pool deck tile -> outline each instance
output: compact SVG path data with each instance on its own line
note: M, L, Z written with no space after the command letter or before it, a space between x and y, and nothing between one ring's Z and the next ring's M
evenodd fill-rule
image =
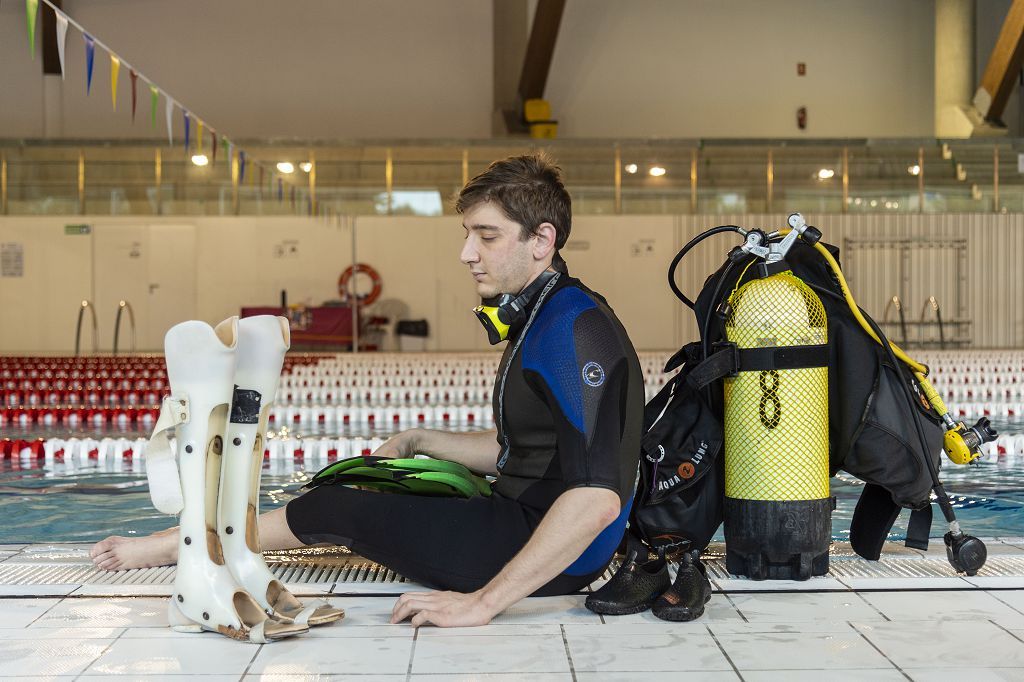
M230 640L213 633L176 633L165 626L164 598L111 598L80 595L52 599L0 598L0 656L5 656L4 675L104 677L139 680L228 679L315 680L344 675L367 682L377 679L466 680L630 680L634 679L727 680L875 680L904 679L951 680L969 671L972 680L1024 680L1024 612L1024 590L1004 589L989 592L979 589L967 591L835 592L739 592L715 595L703 619L687 623L667 623L649 614L601 618L583 609L580 596L526 599L484 627L448 629L387 624L395 599L390 596L331 596L328 601L347 610L346 620L293 639L261 646Z

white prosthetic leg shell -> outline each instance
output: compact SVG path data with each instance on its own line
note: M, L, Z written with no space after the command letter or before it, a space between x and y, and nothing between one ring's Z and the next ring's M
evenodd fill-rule
M277 392L284 358L290 344L289 324L286 318L266 315L244 318L238 321L237 361L235 371L235 390L225 432L218 525L218 529L228 566L238 582L267 610L274 608L268 599L268 587L275 579L267 566L260 550L257 529L251 528L252 537L247 537L247 522L255 524L259 514L258 496L264 449L263 439L266 432L270 409Z
M210 498L217 494L219 470L211 471L208 461L216 439L220 437L232 391L232 379L235 367L236 326L232 324L216 332L205 322L189 321L173 326L165 336L165 354L170 387L174 396L187 396L189 403L189 420L177 427L177 452L184 506L181 512L177 569L171 606L196 624L212 630L224 625L237 630L243 625L233 604L238 587L227 566L211 557L208 534L216 529L216 508L208 512Z

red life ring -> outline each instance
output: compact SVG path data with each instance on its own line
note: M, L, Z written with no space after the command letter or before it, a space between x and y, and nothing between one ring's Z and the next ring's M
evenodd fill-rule
M356 274L360 273L369 277L372 284L371 290L364 294L356 295L356 303L360 306L368 306L374 303L382 293L382 281L378 272L368 264L362 263L358 263L345 269L340 276L338 282L338 291L342 301L349 302L351 298L349 287L350 280Z

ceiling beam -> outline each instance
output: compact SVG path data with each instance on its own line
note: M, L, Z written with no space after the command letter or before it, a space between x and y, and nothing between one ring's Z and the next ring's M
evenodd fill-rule
M982 77L981 85L975 93L973 104L986 122L1000 122L1024 62L1024 0L1013 0Z
M561 20L565 5L565 0L538 0L525 57L518 90L521 100L543 98Z

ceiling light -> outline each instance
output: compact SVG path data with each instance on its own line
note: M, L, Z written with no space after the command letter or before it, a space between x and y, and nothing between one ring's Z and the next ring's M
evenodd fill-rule
M208 165L209 161L207 156L204 154L196 154L191 157L192 164L200 167Z
M294 172L294 165L289 162L279 162L276 166L277 170L282 173L286 174L290 174Z
M636 163L631 163L624 166L625 171L630 174L634 174L638 171L638 167Z
M307 161L308 162L303 162L299 164L300 168L303 172L309 173L312 169L313 165L312 163Z
M660 177L665 175L667 171L664 167L658 166L656 165L649 168L649 174L653 177Z
M878 202L874 199L870 201L870 206L872 207L876 207Z
M917 176L921 173L921 168L917 163L908 167L907 170L908 173L913 176Z
M818 171L817 177L822 180L831 179L835 174L835 170L827 168L823 168Z

